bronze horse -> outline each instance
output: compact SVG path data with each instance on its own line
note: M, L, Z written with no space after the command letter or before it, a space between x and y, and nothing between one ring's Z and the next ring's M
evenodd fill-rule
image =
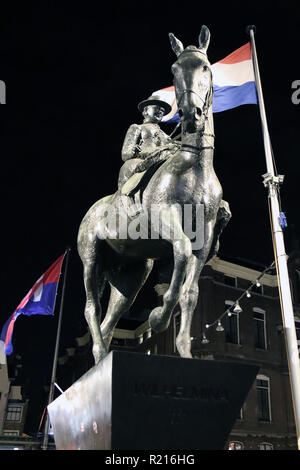
M85 315L93 340L93 353L96 364L107 354L115 326L123 314L128 311L151 271L155 260L173 257L174 266L169 286L163 297L163 305L152 310L149 317L149 324L154 331L161 332L167 329L175 306L179 302L181 310L181 326L175 343L180 356L192 358L190 332L192 319L198 296L198 284L201 271L206 262L217 253L220 234L231 216L228 204L222 200L222 188L213 168L214 136L212 105L213 92L211 67L206 54L210 38L210 32L206 26L202 26L199 37L199 47L191 46L184 48L181 42L170 32L169 36L172 48L178 58L172 67L178 110L182 126L181 148L159 166L148 178L148 182L143 189L138 212L131 198L118 191L97 201L89 210L81 222L78 235L78 251L83 264L86 295ZM128 233L121 235L121 222L134 223L141 214L150 214L153 206L159 209L159 214L166 226L158 226L159 237L133 237ZM191 238L185 233L182 210L187 206L203 208L202 232L203 243L194 250ZM106 280L110 283L111 291L107 312L100 326L101 309L100 300ZM151 214L148 218L149 230L153 228L154 221ZM195 210L192 214L193 222L197 222ZM106 217L111 207L113 213Z

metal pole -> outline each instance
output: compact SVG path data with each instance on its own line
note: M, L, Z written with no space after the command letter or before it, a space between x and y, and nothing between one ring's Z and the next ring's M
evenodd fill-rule
M60 309L58 323L57 331L55 348L51 379L50 388L49 392L48 405L53 401L54 391L56 376L57 363L59 347L61 328L63 308L65 291L67 270L68 266L69 256L71 249L68 247L66 250L66 260L64 272L63 286L62 291L60 305ZM42 449L46 451L48 447L48 443L49 435L48 437L50 421L48 413L46 413L46 417L44 429L44 435Z
M251 25L246 28L251 40L252 57L261 119L267 170L267 174L263 175L265 187L268 187L269 195L271 227L276 265L283 324L287 354L294 413L296 428L298 450L300 450L300 439L299 435L300 427L300 364L296 333L295 322L292 301L289 279L283 234L282 228L280 224L280 210L278 196L278 185L283 179L275 175L273 161L272 151L265 110L256 50L254 37L255 25Z

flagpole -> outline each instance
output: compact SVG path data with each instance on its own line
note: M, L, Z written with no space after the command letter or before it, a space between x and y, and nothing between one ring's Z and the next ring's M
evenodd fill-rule
M275 258L283 324L287 354L294 413L296 428L298 450L300 450L300 364L296 332L292 300L288 272L283 233L280 223L280 208L278 195L279 189L279 184L283 182L283 175L275 175L271 143L268 129L263 96L256 51L254 35L256 29L254 25L249 25L246 32L250 35L251 43L252 55L259 106L262 128L267 169L267 173L263 176L264 180L264 184L268 189L271 228Z
M57 363L59 347L61 329L64 300L66 282L67 268L68 270L69 254L72 248L67 247L66 252L66 259L64 273L62 292L61 296L59 316L58 323L55 348L53 363L51 380L48 401L48 405L53 401L54 391L56 376ZM43 450L47 450L48 446L48 442L49 436L48 437L50 421L48 413L46 413L46 417L44 429L44 435L42 447Z

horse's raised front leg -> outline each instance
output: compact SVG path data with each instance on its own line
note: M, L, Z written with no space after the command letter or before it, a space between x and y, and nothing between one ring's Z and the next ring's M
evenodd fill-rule
M162 211L161 218L165 225L162 231L163 238L168 239L173 246L174 266L172 277L169 287L163 297L163 306L154 308L149 317L149 323L155 332L162 332L168 328L173 310L179 300L181 288L185 279L188 262L192 254L191 244L190 240L183 231L181 223L182 220L181 215L176 207L173 206Z
M188 273L182 289L179 301L181 312L181 318L180 329L176 341L176 347L181 357L192 358L191 349L191 327L194 311L197 303L199 291L199 278L202 270L205 264L210 250L213 237L213 224L209 224L206 228L206 235L203 249L194 252L189 261L188 268Z

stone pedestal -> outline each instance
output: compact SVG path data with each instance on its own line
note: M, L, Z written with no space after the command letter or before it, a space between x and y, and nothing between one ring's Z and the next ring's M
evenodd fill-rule
M152 356L136 353L111 351L105 359L91 369L47 407L54 433L56 448L60 450L73 449L134 450L210 450L222 449L258 372L258 366L237 363L190 359L168 356Z

